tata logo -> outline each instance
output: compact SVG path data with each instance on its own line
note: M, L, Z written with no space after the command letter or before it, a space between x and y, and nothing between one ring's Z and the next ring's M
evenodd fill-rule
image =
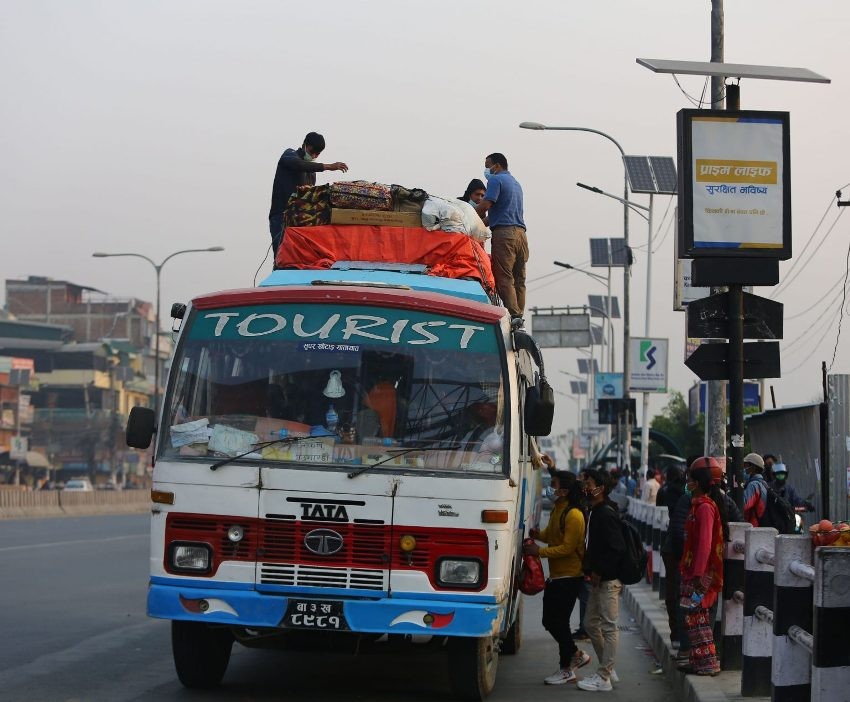
M329 529L316 529L307 533L304 538L304 545L310 552L317 555L326 556L332 555L338 552L342 549L344 541L342 536L338 533Z
M349 520L346 509L343 505L331 504L302 503L302 519L320 519L332 521L348 522Z

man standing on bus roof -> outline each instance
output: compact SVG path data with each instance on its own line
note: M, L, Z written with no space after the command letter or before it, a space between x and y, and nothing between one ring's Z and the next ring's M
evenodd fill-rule
M269 223L273 252L276 254L282 239L283 215L290 197L300 185L316 185L316 172L327 171L338 171L347 172L348 167L343 161L326 164L315 161L325 148L325 138L320 134L312 131L305 136L302 146L296 149L289 148L284 151L278 162L274 180L269 219Z
M502 153L494 152L486 157L484 175L488 182L484 198L475 209L482 218L486 215L492 234L491 255L497 292L511 315L513 328L522 328L526 293L526 265L529 255L523 211L523 194L522 187L509 171L506 157Z

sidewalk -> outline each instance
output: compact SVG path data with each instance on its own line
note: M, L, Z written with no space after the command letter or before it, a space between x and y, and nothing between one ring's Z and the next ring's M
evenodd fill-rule
M693 675L684 675L676 669L673 650L670 645L669 636L670 632L663 600L659 598L659 593L643 582L636 585L625 587L623 591L624 602L632 611L637 624L663 667L668 681L681 702L721 702L736 701L769 702L770 697L742 697L740 692L741 684L741 671L726 671L715 677L704 677Z

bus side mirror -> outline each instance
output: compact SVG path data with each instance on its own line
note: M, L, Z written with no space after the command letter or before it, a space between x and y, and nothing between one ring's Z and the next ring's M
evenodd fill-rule
M526 391L524 414L524 427L527 434L533 436L548 436L551 432L554 413L554 391L545 379L541 378L537 385L529 387Z
M146 449L150 446L155 430L155 414L153 410L149 408L136 406L131 409L126 429L126 442L129 447L141 449Z

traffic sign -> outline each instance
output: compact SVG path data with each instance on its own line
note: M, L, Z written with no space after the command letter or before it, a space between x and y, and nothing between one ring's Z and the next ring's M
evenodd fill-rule
M730 370L728 362L729 343L701 344L693 354L686 359L685 365L697 375L701 380L723 380L730 379ZM743 343L744 370L743 377L748 378L768 378L781 377L780 366L780 355L778 342Z
M692 301L687 307L687 336L694 338L729 338L729 293L725 292ZM783 304L763 297L743 292L743 339L783 339Z
M636 402L634 398L607 398L597 400L598 414L598 420L600 425L617 425L622 418L628 408L632 425L636 425Z
M630 371L628 381L628 388L630 392L667 392L668 348L668 340L631 337L629 341Z

